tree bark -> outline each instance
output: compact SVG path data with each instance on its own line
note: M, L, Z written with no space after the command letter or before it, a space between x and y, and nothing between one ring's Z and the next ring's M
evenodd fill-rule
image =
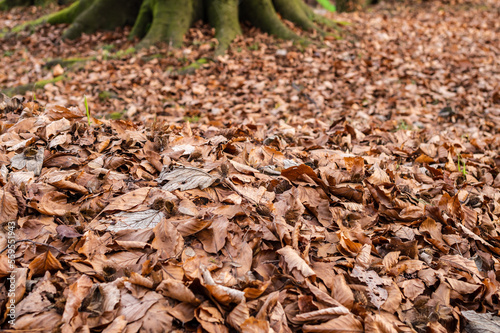
M131 35L133 37L144 37L138 47L145 47L160 42L164 42L175 47L182 45L183 37L185 33L196 19L201 18L201 8L199 0L185 0L181 1L175 0L144 0L142 5ZM145 27L149 22L152 24L144 36Z
M77 38L83 33L92 33L98 30L112 30L120 26L129 25L134 24L141 1L137 0L119 1L121 0L80 0L78 3L79 9L83 11L78 14L69 28L65 32L63 38L73 39Z
M207 14L209 23L215 28L216 32L215 38L220 42L216 53L219 54L226 50L231 42L238 36L242 34L240 24L238 18L239 18L238 5L239 0L207 0Z
M78 0L68 7L30 23L37 24L47 22L53 24L69 23L71 26L63 33L63 38L76 39L83 33L92 33L98 30L111 30L126 25L134 25L129 37L141 39L137 47L145 47L162 42L177 48L182 44L184 35L195 20L205 18L217 32L215 36L219 43L216 55L220 54L225 51L236 37L242 34L239 18L243 18L262 30L279 38L306 42L306 39L300 37L285 25L281 20L280 16L305 30L318 32L322 35L326 34L317 24L336 26L332 22L315 14L302 0L126 0ZM30 3L35 0L0 0L12 4Z
M294 40L298 40L301 38L284 25L284 24L279 18L271 1L272 0L245 0L240 5L244 18L251 22L255 26L279 38Z

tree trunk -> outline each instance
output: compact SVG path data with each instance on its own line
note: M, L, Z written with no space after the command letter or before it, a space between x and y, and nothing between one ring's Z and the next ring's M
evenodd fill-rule
M222 53L237 36L242 34L241 28L238 20L239 16L238 6L239 0L207 0L207 14L209 23L215 28L216 32L215 38L219 41L218 53Z
M92 33L98 30L110 30L127 25L133 26L129 37L141 39L137 47L145 47L162 42L177 48L182 44L184 34L195 21L203 18L215 28L216 33L215 37L219 42L216 54L224 52L235 38L242 33L239 19L243 18L262 30L279 38L305 42L305 40L292 31L281 21L281 17L292 22L302 29L309 31L317 31L321 36L327 33L316 24L335 27L334 23L323 17L317 15L301 0L126 0L78 0L68 7L37 22L47 22L53 24L67 23L71 25L64 33L62 37L72 39L77 38L83 33ZM36 0L0 0L11 4L25 2L31 3Z

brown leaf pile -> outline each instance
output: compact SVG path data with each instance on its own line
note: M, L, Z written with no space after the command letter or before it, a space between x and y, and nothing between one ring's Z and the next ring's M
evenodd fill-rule
M119 61L101 61L109 80L93 75L100 70L88 65L74 76L82 79L73 86L60 82L43 92L53 102L78 98L65 92L84 86L96 93L96 82L116 87L127 103L135 99L140 110L134 117L148 122L148 112L158 112L158 120L150 126L126 120L87 119L80 109L0 97L0 218L2 223L16 220L16 295L8 296L8 252L0 253L0 303L2 310L14 297L17 311L15 330L67 332L202 332L463 332L466 324L483 317L494 323L500 307L500 126L498 54L498 39L494 8L465 3L438 13L422 8L398 8L398 15L383 6L379 12L345 15L360 26L358 45L348 47L349 39L332 42L332 48L276 51L276 44L222 58L188 77L161 72L162 60L143 62L134 56L122 67L113 68ZM6 230L1 229L0 251L7 246ZM136 85L131 96L120 90L130 84ZM175 102L161 102L168 94ZM455 51L444 49L457 42ZM370 56L355 56L360 50ZM3 321L2 328L13 328ZM264 42L267 36L255 35ZM181 121L188 116L193 123Z

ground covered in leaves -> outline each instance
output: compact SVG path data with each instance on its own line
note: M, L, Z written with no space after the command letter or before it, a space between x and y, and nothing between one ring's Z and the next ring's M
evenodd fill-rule
M213 33L203 26L191 30L182 50L153 49L134 52L121 31L86 36L75 42L62 42L57 39L64 27L39 26L13 36L5 32L0 43L0 86L14 98L0 95L0 220L3 224L0 240L0 304L4 329L55 332L233 332L462 332L467 327L500 327L496 315L500 309L500 7L496 1L420 2L410 7L384 3L366 12L337 15L352 25L343 28L342 39L328 39L322 44L300 49L247 28L247 37L236 42L226 56L214 59ZM0 29L11 28L45 9L33 8L0 13ZM15 292L11 295L8 241L9 221L15 221ZM16 326L8 325L6 307L13 299L16 303ZM90 118L83 107L83 95L88 99Z

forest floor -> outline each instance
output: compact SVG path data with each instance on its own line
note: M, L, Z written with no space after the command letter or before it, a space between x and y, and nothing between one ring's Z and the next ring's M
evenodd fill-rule
M337 20L349 22L335 38L307 47L298 47L248 28L225 56L214 58L213 31L201 24L190 30L183 49L155 48L135 51L126 31L102 32L70 42L58 39L65 26L36 26L12 35L8 30L53 9L33 7L0 12L0 90L11 97L0 94L0 223L0 298L2 329L47 332L231 332L462 332L466 329L499 331L500 299L500 2L490 1L427 1L409 6L383 3L362 12L334 15ZM8 306L15 302L16 326L9 325Z

